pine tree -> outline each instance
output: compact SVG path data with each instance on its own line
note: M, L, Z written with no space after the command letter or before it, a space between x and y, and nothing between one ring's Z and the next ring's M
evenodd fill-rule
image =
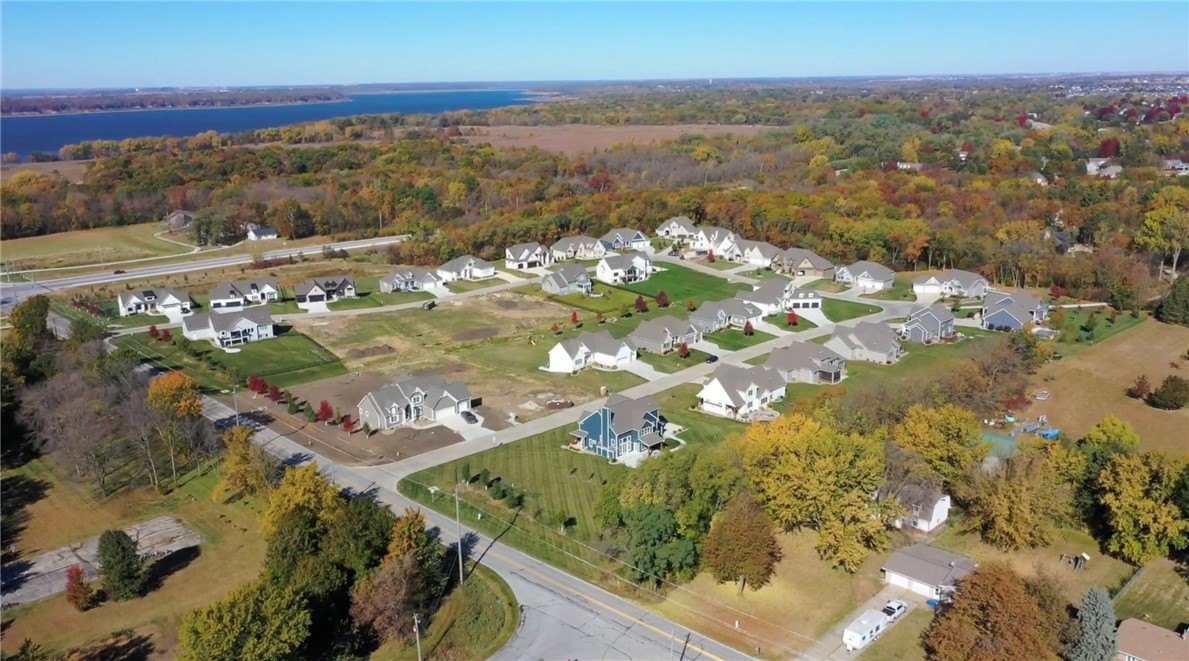
M136 542L126 533L120 530L108 530L100 536L98 546L98 558L106 592L115 600L125 600L140 596L144 590L145 579L143 563L138 553Z
M1178 277L1171 289L1164 297L1156 308L1156 316L1160 321L1189 327L1189 277Z
M1114 658L1117 651L1116 617L1111 598L1103 588L1093 585L1084 597L1077 618L1080 625L1080 635L1068 648L1065 655L1068 661L1109 661Z

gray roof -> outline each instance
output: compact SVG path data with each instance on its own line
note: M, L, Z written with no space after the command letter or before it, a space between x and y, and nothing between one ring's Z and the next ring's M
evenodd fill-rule
M258 226L252 229L253 233L259 236L278 236L277 230L271 227L267 226Z
M812 251L802 248L790 248L784 252L784 261L787 267L806 261L808 261L811 267L824 270L832 268L834 266L831 262Z
M438 270L443 270L449 272L461 272L469 262L473 262L475 268L482 269L493 269L494 265L490 262L470 255L464 255L449 261L439 267Z
M770 355L764 365L786 371L801 369L819 370L822 362L837 361L845 364L845 358L834 351L822 345L809 342L793 341L788 346L775 349Z
M544 279L556 285L559 289L564 287L573 282L589 281L590 277L586 269L577 265L571 264L560 267L549 273Z
M1017 292L1013 293L1007 293L989 294L984 304L985 310L984 317L1006 310L1015 318L1022 323L1032 321L1032 313L1045 305L1041 300L1026 293Z
M629 242L634 239L638 235L644 236L644 233L636 229L624 228L617 228L609 231L603 235L602 240L606 242L612 242L618 237L625 242Z
M895 350L900 344L895 333L891 328L884 324L872 322L860 322L851 328L839 327L835 329L835 336L841 338L849 347L858 348L885 353L889 353Z
M537 242L528 242L514 245L506 249L506 254L511 256L512 259L522 259L530 257L536 252L544 250L544 246Z
M551 248L555 251L566 252L576 250L582 246L593 246L599 242L598 240L584 235L560 238Z
M736 294L736 298L745 301L757 302L769 304L777 304L786 298L791 299L796 298L798 290L789 280L781 279L767 279L754 286L753 291L741 291ZM805 300L817 298L816 292L806 291Z
M191 315L182 319L183 331L187 332L200 329L210 329L217 333L230 330L237 326L241 320L247 320L256 325L273 325L274 321L265 307L254 307L232 313L206 313Z
M723 311L726 315L746 318L762 316L762 311L750 303L737 299L726 299L719 301L707 302L691 313L691 317L704 318L714 318L719 310Z
M723 363L714 371L714 379L723 387L734 406L740 406L747 403L744 394L752 384L756 385L760 392L782 390L786 387L785 381L775 370L762 366L742 367Z
M400 267L387 276L390 279L398 279L416 281L432 280L436 282L441 281L441 277L434 271L422 267L414 266Z
M716 226L701 226L696 229L701 233L705 233L708 237L723 236L733 234L731 230Z
M692 327L690 322L679 319L671 315L665 315L651 319L640 324L629 336L642 338L650 341L663 342L670 336L681 336L689 333Z
M925 275L919 276L913 280L913 284L922 284L927 283L930 279L935 279L939 282L956 282L961 286L965 288L969 288L979 281L986 281L984 277L976 273L957 269L951 269L940 274L934 275Z
M626 252L620 254L608 255L603 258L609 268L616 270L626 270L634 265L636 258L642 258L647 262L651 261L647 256L639 252Z
M262 292L266 285L275 290L279 290L276 277L263 277L252 279L218 284L209 293L209 299L225 299L239 297L245 297L254 287Z
M409 399L416 391L421 391L426 402L434 405L444 397L449 397L457 401L470 399L469 387L461 383L446 384L439 374L428 374L423 376L403 375L392 383L367 394L364 399L372 401L379 410L387 410L395 406L400 407L409 403Z
M147 298L153 298L155 302L163 299L171 295L181 301L191 301L188 293L170 288L148 288L144 289L120 292L117 299L122 307L126 302L135 298L147 302Z
M977 564L970 559L924 544L918 544L897 551L885 562L883 569L909 578L929 586L938 587L952 587L960 580L977 568Z
M603 406L610 411L610 424L617 433L622 433L628 430L637 429L641 426L647 414L654 411L660 412L654 397L647 396L636 399L629 398L621 394L616 393L611 395Z
M315 286L327 292L335 292L340 290L347 286L354 287L354 280L349 276L331 276L307 279L295 288L295 295L307 295Z
M615 338L607 331L599 331L597 332L585 332L576 337L561 341L559 345L571 356L577 355L578 349L583 346L595 353L608 354L616 354L625 345L634 349L630 341Z
M1117 636L1117 649L1124 658L1133 658L1145 661L1169 661L1189 659L1189 635L1182 635L1175 632L1137 619L1129 618L1122 621L1118 627Z
M690 233L697 231L693 221L686 216L682 215L683 216L675 216L668 219L661 223L660 228L675 223Z
M770 259L774 259L780 256L782 253L781 249L767 242L761 241L741 240L736 243L742 252L751 249L757 249L763 257Z
M953 321L955 318L950 309L943 305L936 303L928 307L923 306L915 308L910 312L906 319L906 324L915 320L930 316L936 318L939 324Z
M877 263L865 260L860 260L844 268L853 276L857 277L866 272L874 279L881 281L894 278L894 271L887 267Z

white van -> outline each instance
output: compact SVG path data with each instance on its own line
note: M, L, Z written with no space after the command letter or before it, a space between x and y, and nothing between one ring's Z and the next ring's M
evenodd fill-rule
M888 625L888 617L878 610L868 610L863 613L846 628L843 635L843 642L848 652L862 649L878 638Z

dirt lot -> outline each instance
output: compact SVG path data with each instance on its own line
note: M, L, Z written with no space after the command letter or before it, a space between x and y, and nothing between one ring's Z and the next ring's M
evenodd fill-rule
M1172 412L1158 410L1125 396L1125 390L1141 374L1145 374L1155 388L1167 375L1176 373L1189 378L1189 362L1178 359L1189 347L1189 328L1163 324L1150 319L1134 328L1043 368L1033 379L1033 389L1050 391L1052 397L1048 401L1035 403L1027 415L1046 414L1053 425L1075 438L1082 436L1107 414L1113 414L1130 423L1141 437L1143 449L1162 450L1183 455L1189 454L1189 436L1185 431L1189 421L1189 409ZM1055 377L1050 383L1043 380L1049 375Z
M751 136L773 127L746 125L718 125L692 124L682 125L601 126L590 125L463 127L464 137L471 144L489 143L496 147L537 147L543 150L571 155L609 148L616 144L644 144L667 140L675 140L686 134L699 134L712 135L732 133L742 136Z

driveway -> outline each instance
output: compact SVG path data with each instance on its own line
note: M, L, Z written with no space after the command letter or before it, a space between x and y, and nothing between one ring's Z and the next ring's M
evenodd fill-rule
M623 370L636 375L648 381L652 381L663 377L664 373L660 372L648 363L642 360L633 360Z
M832 325L836 322L829 320L820 308L809 308L794 310L798 316L812 322L819 327Z
M757 330L761 331L780 337L792 334L792 331L788 330L787 326L783 327L767 321L762 320L753 326Z
M305 302L303 303L296 303L298 308L311 313L326 313L330 312L326 302Z
M170 323L181 323L184 316L189 316L189 313L184 313L179 309L174 310L166 310L164 313L168 319Z
M850 661L857 657L862 651L847 652L842 640L846 627L867 610L881 610L888 600L901 599L906 603L909 609L890 625L895 626L905 618L910 611L923 606L923 598L897 586L885 585L880 592L849 614L837 625L823 636L802 655L806 658L824 661Z
M440 421L441 425L459 434L465 440L474 440L486 438L491 438L494 432L484 427L484 417L476 411L472 411L479 420L475 423L468 423L459 415L451 415Z

